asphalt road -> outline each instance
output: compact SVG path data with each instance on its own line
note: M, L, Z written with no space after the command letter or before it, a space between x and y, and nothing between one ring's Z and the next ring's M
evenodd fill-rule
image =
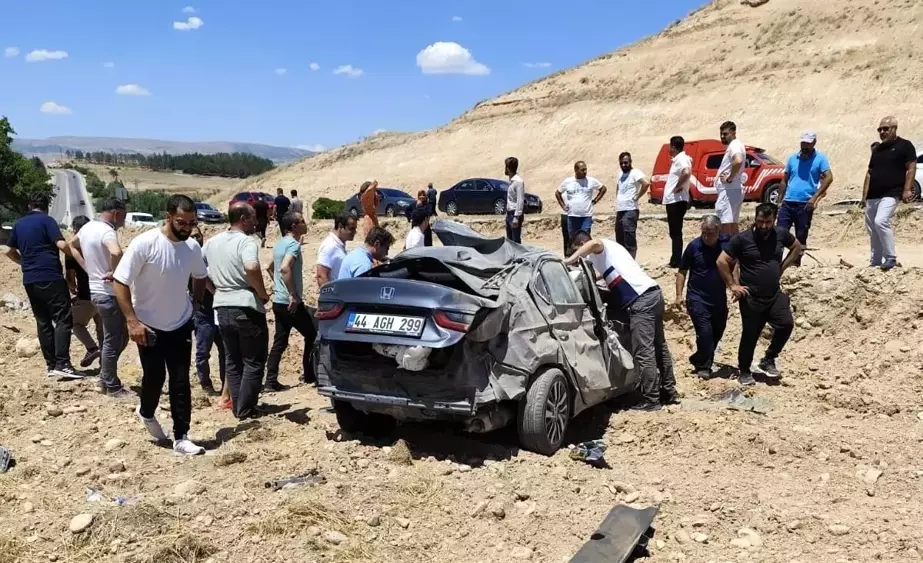
M73 218L82 215L92 219L95 215L92 200L86 188L85 180L82 175L72 169L52 169L52 182L56 189L56 195L51 204L50 215L60 224L70 225Z

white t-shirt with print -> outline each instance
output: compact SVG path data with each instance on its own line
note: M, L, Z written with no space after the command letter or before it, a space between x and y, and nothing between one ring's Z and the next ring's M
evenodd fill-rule
M742 177L746 160L746 149L744 144L740 140L736 139L729 143L715 179L715 187L718 193L725 191L742 189ZM729 173L732 169L732 158L737 155L741 156L742 162L739 173L726 184L720 179L725 173Z
M413 227L408 233L405 243L405 250L425 246L425 235L419 227Z
M634 168L629 172L621 174L618 184L618 190L616 198L616 211L629 211L638 210L638 205L636 198L642 182L645 178L644 174L640 169Z
M114 295L114 290L111 282L104 281L103 277L111 271L111 255L105 243L112 241L118 244L117 234L111 225L101 220L96 219L89 222L81 228L77 235L81 252L85 260L91 293Z
M574 177L566 178L558 188L558 192L562 194L565 203L569 208L567 215L573 217L592 217L593 213L593 200L595 192L601 188L602 184L595 178L588 176L579 180Z
M133 306L138 319L144 324L154 329L165 331L177 330L192 317L193 308L188 292L189 278L202 279L208 275L200 246L194 242L172 242L158 227L135 237L126 250L114 274L115 280L131 288Z
M627 307L648 290L659 285L651 277L647 275L635 260L623 246L610 239L601 239L605 250L598 254L590 254L585 257L602 276L616 303L622 307Z
M345 243L338 238L334 233L329 233L320 246L318 250L317 265L326 267L329 271L329 280L334 282L337 278L341 264L346 255L345 247Z
M680 202L690 202L689 185L691 181L692 163L692 159L685 152L681 152L672 158L670 171L665 186L662 200L664 205L667 205ZM680 176L685 169L689 169L690 176L683 185L680 193L673 193L679 183Z

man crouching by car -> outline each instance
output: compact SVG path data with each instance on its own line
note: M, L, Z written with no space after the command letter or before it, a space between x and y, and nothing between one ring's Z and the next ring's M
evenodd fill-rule
M603 278L609 290L608 304L613 308L626 310L630 319L631 351L639 369L642 401L634 406L632 410L649 411L661 410L664 404L678 404L680 400L676 387L672 357L665 338L664 323L664 301L661 289L655 281L646 274L625 248L613 240L605 239L592 239L588 233L580 231L571 238L573 254L564 261L569 265L575 264L581 258L586 258Z

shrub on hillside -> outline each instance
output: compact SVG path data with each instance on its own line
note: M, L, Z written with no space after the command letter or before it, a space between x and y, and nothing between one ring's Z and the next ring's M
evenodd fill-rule
M345 202L322 197L314 201L312 205L312 219L333 219L345 209Z
M155 217L158 220L164 216L167 206L167 202L170 196L164 192L148 190L144 190L130 193L128 205L129 211L148 213Z

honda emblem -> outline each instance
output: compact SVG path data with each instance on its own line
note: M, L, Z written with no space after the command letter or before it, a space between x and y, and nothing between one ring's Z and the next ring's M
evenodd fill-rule
M392 300L395 290L393 287L382 287L380 293L380 298L383 300Z

